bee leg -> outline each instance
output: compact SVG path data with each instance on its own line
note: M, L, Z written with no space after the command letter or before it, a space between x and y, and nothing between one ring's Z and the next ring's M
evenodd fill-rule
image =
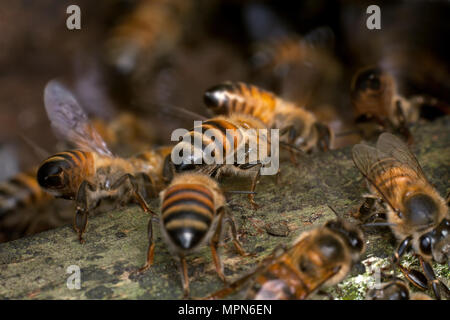
M226 211L225 221L230 225L232 236L232 240L235 247L238 253L242 256L251 256L254 254L248 253L243 249L243 248L241 244L238 239L237 231L235 221L232 215L225 209L222 209Z
M446 285L436 278L436 276L432 267L428 262L424 260L422 256L419 255L419 260L422 268L427 279L431 284L433 291L437 300L441 300L440 288L445 292L448 297L449 290Z
M409 145L413 143L413 138L408 126L407 120L402 108L401 107L401 101L397 99L396 104L396 113L399 120L399 128L397 129L401 135L402 134L406 139Z
M150 217L147 230L148 230L148 238L149 244L147 253L147 257L146 264L136 272L140 273L144 272L150 268L153 262L154 254L154 249L155 245L153 241L153 234L152 221L152 217Z
M420 272L416 270L412 269L408 269L402 266L400 262L400 259L411 245L412 238L413 237L409 236L402 241L399 245L394 255L393 260L394 264L399 267L401 271L408 280L415 286L420 289L424 290L428 290L428 281L426 277Z
M359 219L364 224L372 220L373 222L382 221L386 221L386 213L384 212L379 212L378 209L378 204L377 199L369 197L366 197L364 203L359 207L358 212L355 216L355 218Z
M180 266L182 275L183 293L183 298L188 298L190 293L189 284L189 280L188 276L186 260L183 254L179 256L180 262Z
M142 172L135 175L136 179L140 179L141 183L137 184L142 186L141 189L141 195L145 195L147 197L143 197L146 199L155 197L159 196L156 187L156 183L154 179L149 175L143 172Z
M263 164L259 164L258 169L256 172L256 173L252 179L252 182L250 191L253 192L255 191L257 183L258 183L260 176L260 169L262 165ZM252 193L248 195L248 198L254 210L258 209L259 207L259 206L254 200L255 195L256 194Z
M130 182L132 190L132 194L139 204L144 211L144 212L149 213L153 215L158 215L152 211L149 207L139 191L139 186L135 177L128 173L126 174L125 174L121 177L111 186L110 190L117 190L121 187L128 181Z
M219 214L219 219L217 224L216 229L210 241L210 247L216 271L221 280L226 284L227 282L224 274L222 268L222 266L219 255L218 256L217 250L220 239L220 235L221 235L224 212L223 210L222 210L218 212Z
M408 269L399 264L398 266L403 274L404 274L405 278L410 282L417 288L421 290L427 290L428 288L428 281L426 277L422 272L412 269Z
M80 243L84 243L83 234L85 232L88 220L88 214L90 209L88 201L88 192L96 192L96 186L88 181L84 180L81 184L77 193L76 200L76 212L74 220L74 228L78 235ZM97 206L100 201L97 201L93 207Z
M400 263L400 259L409 248L411 245L412 239L411 235L403 240L402 241L397 248L394 254L393 259L394 264L398 265Z
M275 184L278 185L280 184L281 174L281 169L278 169L277 174L275 176Z

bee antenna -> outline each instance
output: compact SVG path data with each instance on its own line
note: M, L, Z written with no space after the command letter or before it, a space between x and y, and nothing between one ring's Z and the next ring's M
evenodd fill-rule
M286 149L291 150L299 152L297 153L305 154L305 151L302 150L291 144L281 141L279 141L279 144L286 148Z
M186 119L187 118L191 118L197 120L201 120L203 121L209 119L205 116L197 113L187 108L182 107L170 104L161 104L149 103L152 105L156 106L161 114L165 114L167 116L173 116L182 118Z
M332 206L328 205L327 205L332 212L336 215L338 219L341 219L342 217Z
M348 131L344 131L336 133L335 132L335 137L339 137L351 135L355 134L359 134L360 132L357 130L350 130Z
M224 191L224 193L235 194L256 194L258 193L253 191L237 190L232 190L228 191Z
M19 133L19 137L32 149L36 156L40 158L41 159L47 158L51 155L50 152L38 145L39 144L24 134L23 133Z
M396 224L385 222L379 222L377 223L370 223L362 224L362 227L373 227L388 226L392 226Z

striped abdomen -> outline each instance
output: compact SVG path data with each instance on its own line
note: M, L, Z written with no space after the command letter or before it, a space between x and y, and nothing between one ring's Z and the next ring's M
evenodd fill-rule
M273 115L277 102L275 95L256 86L240 82L228 82L213 87L207 90L204 94L204 101L207 107L211 109L217 114L224 114L229 115L233 113L239 113L253 116L261 120L268 126L272 120Z
M215 215L215 211L213 194L204 186L196 184L177 184L166 189L162 203L162 223L170 239L176 246L185 250L191 249L198 245L208 232Z
M51 197L40 188L36 178L37 167L36 167L27 172L20 173L7 181L0 184L0 217L4 214L19 208L28 207L41 204L47 202Z
M81 183L94 174L94 153L76 150L69 151L58 153L44 160L37 173L37 179L40 186L55 196L69 199L73 199L75 196Z
M404 184L413 185L417 179L417 174L411 169L408 166L404 165L394 158L384 158L374 163L368 172L370 178L371 176L379 191L380 191L392 201L396 198L400 200L398 197L399 196L398 191Z
M206 156L211 156L214 162L214 157L222 158L224 164L226 157L236 160L236 151L241 145L244 140L243 128L241 126L221 117L217 117L206 121L202 123L201 127L197 127L191 130L188 134L190 137L190 142L185 138L174 147L177 153L182 149L187 149L182 151L183 164L176 165L177 171L181 171L194 169L194 164L199 162L203 164ZM197 157L202 157L201 161L198 161ZM201 141L197 146L196 141ZM188 154L184 153L189 150Z

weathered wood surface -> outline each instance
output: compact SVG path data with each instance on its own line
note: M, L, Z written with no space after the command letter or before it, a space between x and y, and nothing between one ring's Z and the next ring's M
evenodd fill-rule
M0 299L179 299L182 294L181 282L177 263L173 260L160 236L160 231L156 230L155 264L144 275L129 275L144 263L147 249L146 229L148 216L137 207L133 207L100 214L90 219L84 245L80 245L71 225L30 237L0 245ZM277 186L273 177L263 177L257 188L256 200L262 207L256 211L251 210L246 197L242 195L233 195L229 205L238 223L242 242L246 250L256 253L255 257L242 257L236 254L232 246L227 240L221 249L226 275L229 279L235 279L253 267L280 243L289 243L303 231L334 217L327 205L331 205L339 211L348 215L361 203L361 194L366 190L360 174L354 166L350 156L351 147L313 156L298 169L285 160L281 164L282 172L281 181ZM412 147L428 177L442 195L446 195L450 188L450 116L440 120L413 128L416 144ZM356 265L350 277L340 285L330 290L336 297L343 299L361 299L372 280L373 265L383 265L394 248L389 234L370 231L367 243L368 247L361 264ZM205 247L188 258L192 297L204 296L223 286L216 275L209 250ZM65 271L71 264L81 267L81 289L68 290L66 283L69 276ZM247 189L247 181L228 178L224 184L227 189ZM450 274L448 266L435 265L438 276L448 283ZM407 255L406 264L418 265L414 257ZM150 203L157 210L158 200Z

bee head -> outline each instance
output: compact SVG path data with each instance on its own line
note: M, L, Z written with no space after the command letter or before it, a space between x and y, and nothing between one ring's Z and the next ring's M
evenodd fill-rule
M332 139L332 132L328 126L322 123L318 122L317 121L314 125L316 129L318 136L318 145L321 150L326 151L330 149L330 147Z
M211 109L217 114L227 113L226 107L228 104L229 97L226 93L231 92L235 89L231 83L224 83L212 87L206 90L203 96L203 99L206 106Z
M435 261L442 264L449 260L450 252L450 221L447 219L443 219L439 225L431 231L423 235L419 239L419 248L422 254L429 256L432 256Z
M43 164L39 168L37 172L37 180L40 186L56 196L60 196L62 197L66 196L66 192L69 184L69 178L67 174L67 170L70 169L70 163L64 160L60 160L55 157L51 157L43 162Z
M356 92L374 91L375 92L382 90L382 77L381 79L382 73L381 69L374 67L376 68L372 68L366 69L361 71L357 74L353 84L353 90Z
M354 258L358 257L365 251L364 236L362 230L357 226L345 221L341 219L333 220L326 222L325 226L342 237L350 249Z
M437 216L438 210L438 206L436 202L428 195L418 193L420 194L415 194L405 200L405 207L404 216L407 221L411 224L415 226L422 227L426 228L434 223Z

